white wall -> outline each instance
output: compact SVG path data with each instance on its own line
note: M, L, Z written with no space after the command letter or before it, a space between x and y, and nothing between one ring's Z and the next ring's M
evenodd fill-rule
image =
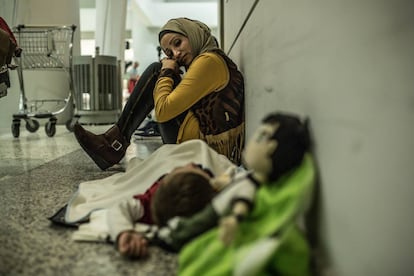
M116 56L118 61L119 59L122 63L124 59L125 45L126 13L127 4L126 0L119 1L107 0L101 0L96 2L96 28L95 35L96 47L99 47L99 51L101 55Z
M217 36L218 31L217 24L218 26L217 2L197 3L198 2L185 3L160 3L150 0L136 0L130 2L128 14L128 18L127 27L132 31L134 58L140 62L139 72L141 72L149 65L158 59L158 54L156 48L159 44L158 39L158 34L162 26L171 18L184 17L199 20L205 23L211 28L213 35Z
M315 153L320 169L321 197L320 227L319 232L332 275L349 276L367 276L410 275L414 270L414 245L411 236L414 231L412 212L414 196L414 173L411 168L414 163L414 77L414 30L413 3L409 1L350 1L260 0L230 55L240 66L246 77L246 100L248 137L266 113L279 110L295 112L310 117L316 146ZM225 44L228 49L254 1L224 1L225 35Z
M150 24L156 27L160 27L166 23L166 21L172 18L182 17L186 17L199 20L210 26L215 27L217 26L218 19L217 10L217 2L213 1L199 1L183 2L177 1L173 3L159 1L149 0L132 0L134 4L135 4L141 8L148 18Z
M36 25L70 25L74 24L79 26L79 5L78 1L64 0L36 0L4 1L1 2L0 16L5 17L11 28L17 24ZM45 70L37 70L35 71L23 71L24 75L25 89L26 95L29 100L46 99L64 99L69 95L68 74L63 72L48 72ZM17 113L19 109L19 94L20 89L17 75L17 71L12 71L10 75L12 87L8 91L8 96L1 98L0 103L1 114L0 119L0 133L11 133L12 114ZM58 122L63 124L72 117L72 109L71 106L64 112L57 116ZM79 32L75 32L75 38L73 50L74 55L79 54L80 49L79 40ZM41 128L39 131L43 131L43 125L47 120L40 120ZM21 131L25 131L25 123L21 122ZM59 108L53 109L50 107L49 111L55 111Z
M132 46L133 51L135 60L139 61L140 64L139 69L140 75L146 67L152 63L158 60L158 53L156 47L159 45L158 40L158 33L159 29L152 26L150 20L147 16L135 2L131 2L129 13L130 25L133 43Z

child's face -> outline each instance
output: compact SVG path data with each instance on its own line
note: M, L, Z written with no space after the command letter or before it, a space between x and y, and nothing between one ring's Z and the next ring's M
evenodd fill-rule
M243 153L243 164L249 169L253 170L255 174L261 178L260 181L264 181L267 180L267 176L271 173L272 167L272 153L276 150L278 143L276 140L271 138L279 126L278 124L261 124L257 129L250 140L249 140Z
M166 183L176 175L182 173L195 173L200 175L204 177L209 180L212 177L210 172L207 170L202 168L201 166L194 163L190 163L184 166L174 168L172 171L163 178L163 182Z

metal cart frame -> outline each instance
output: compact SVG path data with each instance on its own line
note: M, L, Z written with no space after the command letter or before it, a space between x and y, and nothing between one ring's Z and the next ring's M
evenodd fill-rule
M48 137L53 137L56 132L56 124L57 120L56 115L65 111L68 107L73 106L73 87L72 64L72 56L74 33L76 29L76 25L68 26L49 26L19 25L13 29L14 34L19 45L22 49L22 53L20 57L15 57L15 61L18 66L17 70L20 87L20 94L19 109L18 113L13 114L13 120L11 128L13 136L17 138L20 134L20 121L23 119L26 123L26 129L30 132L36 132L39 127L39 122L35 119L49 119L45 126L45 131ZM26 96L23 72L25 70L55 70L67 72L69 86L67 98L62 99L49 99L33 100L29 101ZM52 104L55 103L57 111L43 111L39 109L46 103ZM66 126L69 126L67 121Z

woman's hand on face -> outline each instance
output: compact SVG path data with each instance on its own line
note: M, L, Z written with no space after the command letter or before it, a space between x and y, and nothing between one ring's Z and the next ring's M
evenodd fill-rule
M161 61L162 65L162 69L171 69L178 72L179 70L179 66L176 60L169 58L163 58Z
M148 255L148 242L146 238L141 234L137 232L133 231L124 231L119 234L118 241L118 250L121 254L121 255L135 258L144 257Z

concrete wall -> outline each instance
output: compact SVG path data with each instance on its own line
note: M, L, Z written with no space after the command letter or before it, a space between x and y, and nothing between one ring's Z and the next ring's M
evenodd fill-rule
M346 276L387 275L410 275L414 270L412 259L414 252L412 210L414 196L413 173L414 155L414 77L414 30L413 3L409 1L348 1L262 0L250 1L223 0L225 44L226 51L236 41L229 54L240 66L245 75L248 137L266 113L274 111L289 111L310 117L315 143L315 152L320 171L321 199L319 232L328 267L320 274ZM251 9L251 15L237 40L236 36Z

